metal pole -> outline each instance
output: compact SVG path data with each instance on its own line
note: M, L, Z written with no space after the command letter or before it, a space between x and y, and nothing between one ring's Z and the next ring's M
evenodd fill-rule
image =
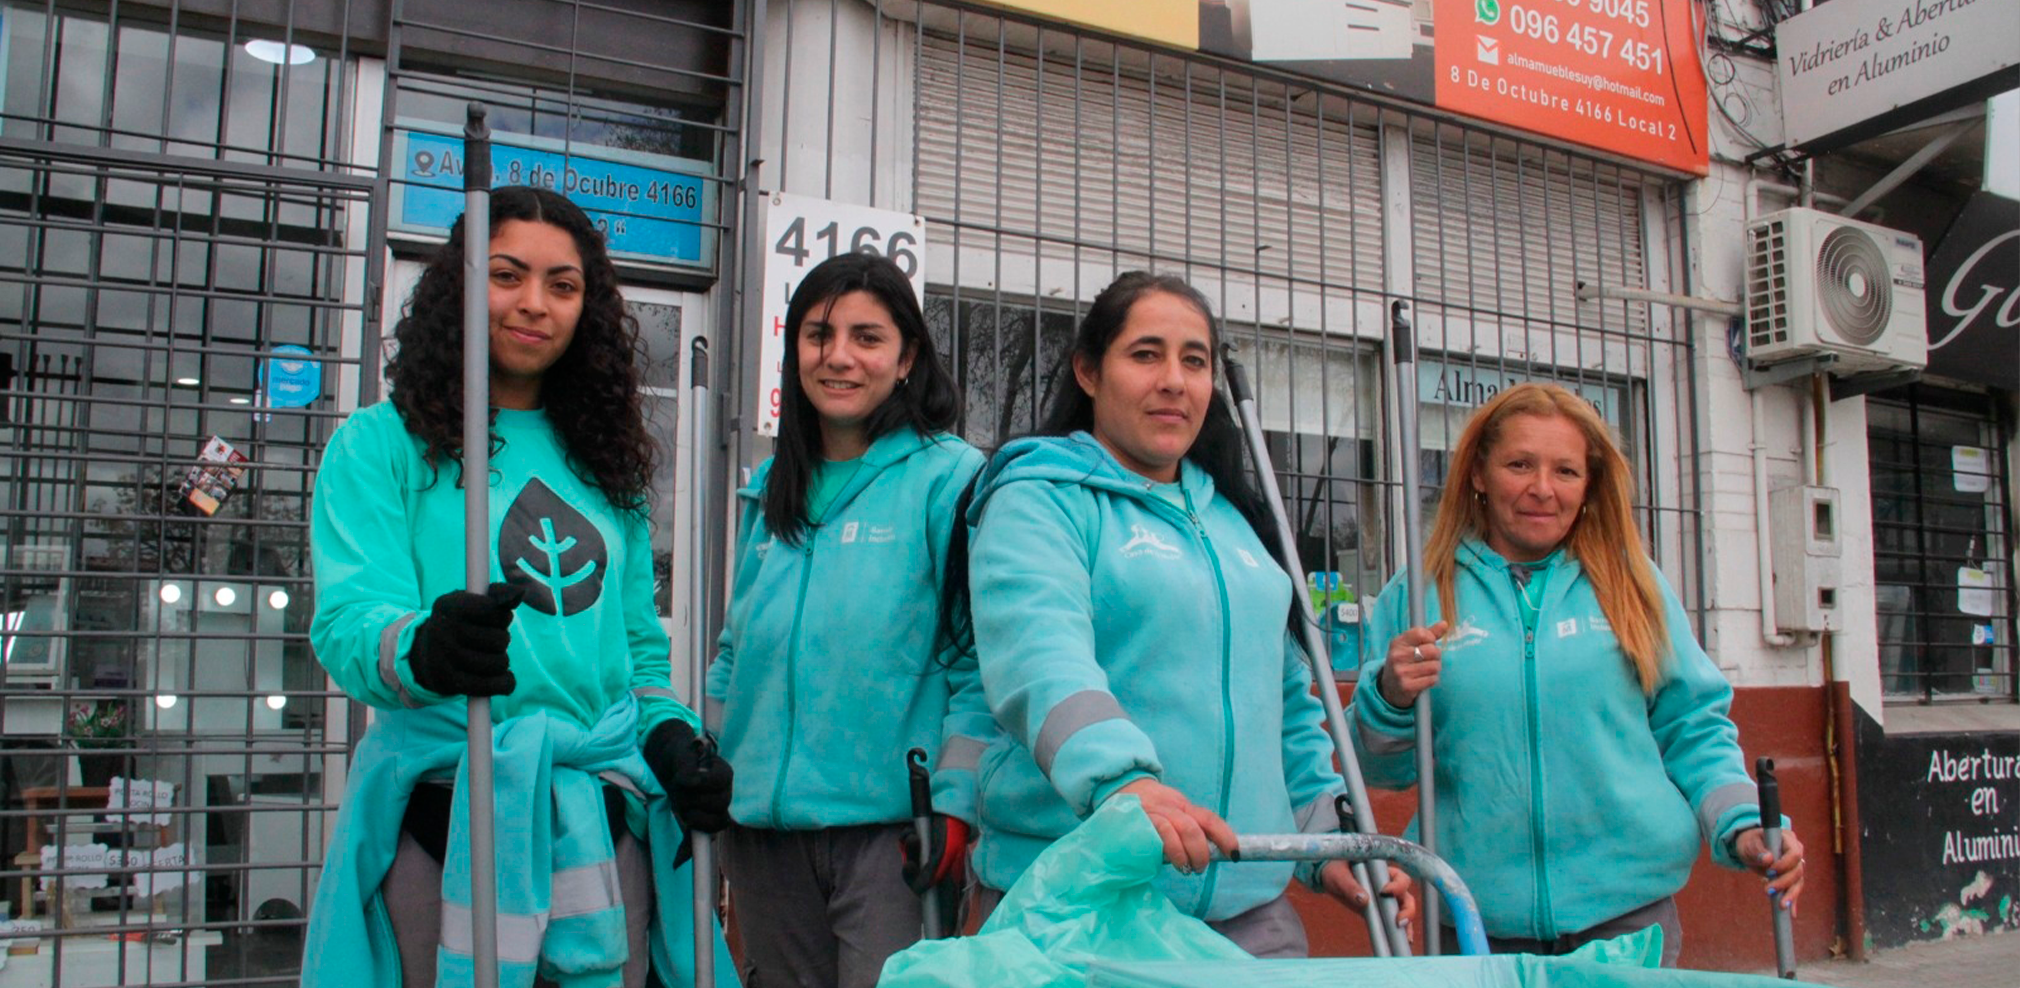
M689 613L690 647L688 695L703 723L702 737L708 737L705 692L705 669L711 651L708 616L709 556L698 544L710 516L709 493L712 481L704 467L711 438L708 338L698 336L692 343L686 420L689 430L690 550ZM712 836L696 831L689 833L693 903L694 975L696 988L710 988L715 984L714 949L717 880Z
M1756 772L1760 821L1767 850L1776 859L1780 858L1782 850L1780 797L1772 758L1760 757L1756 761ZM1780 896L1770 897L1777 974L1780 978L1793 980L1796 975L1791 917Z
M935 940L942 938L937 889L930 881L931 875L930 866L933 859L932 827L933 817L930 793L930 772L927 766L927 753L922 747L908 750L906 757L913 814L913 824L918 843L917 862L928 880L927 886L920 894L922 909L922 930L924 939Z
M1427 889L1436 888L1450 903L1461 954L1477 956L1489 954L1486 936L1472 893L1453 868L1418 844L1400 838L1366 834L1298 834L1238 836L1239 862L1339 860L1378 862L1393 861L1422 880ZM1218 848L1209 848L1214 860L1228 860Z
M1408 302L1398 300L1391 303L1391 353L1395 367L1403 508L1408 619L1408 627L1423 627L1426 622L1423 571L1419 463L1420 448L1414 333L1407 314ZM1419 841L1432 855L1437 853L1435 798L1435 767L1432 698L1429 689L1419 694L1415 702ZM1427 889L1423 902L1425 954L1436 955L1440 952L1440 899Z
M488 260L491 157L485 105L471 101L464 133L464 332L463 481L465 498L466 590L483 595L489 587L491 570L488 503L489 449ZM468 697L467 726L472 934L474 983L479 988L495 988L498 982L491 717L489 697Z
M1297 588L1303 574L1292 531L1269 456L1245 369L1224 348L1222 357L1231 398L1275 525L1279 550L1286 565L1293 569L1293 595L1298 602L1301 634L1348 792L1354 826L1363 834L1375 834L1374 818L1345 714L1334 682L1328 656L1308 594ZM1354 863L1355 878L1369 891L1369 904L1362 910L1376 956L1408 957L1411 951L1408 936L1396 922L1397 902L1380 892L1388 881L1388 869L1383 860Z

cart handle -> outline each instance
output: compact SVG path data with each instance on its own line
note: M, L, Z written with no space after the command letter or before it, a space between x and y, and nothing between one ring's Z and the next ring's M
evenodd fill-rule
M1293 834L1239 835L1237 849L1239 861L1361 861L1377 859L1393 862L1437 889L1446 899L1462 954L1477 956L1489 953L1485 934L1473 896L1467 886L1449 864L1416 843L1392 836L1351 833ZM1214 860L1231 860L1217 848L1212 849ZM1371 896L1381 891L1370 889Z

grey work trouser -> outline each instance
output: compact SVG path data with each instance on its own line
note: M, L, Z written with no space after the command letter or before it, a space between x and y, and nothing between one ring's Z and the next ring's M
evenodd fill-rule
M1275 899L1227 919L1207 921L1207 925L1255 957L1263 959L1297 959L1309 956L1309 945L1303 921L1285 894ZM978 924L986 921L1004 897L1004 892L985 885L978 887L974 904Z
M720 835L718 845L742 947L741 974L745 988L873 988L887 958L920 939L922 918L920 899L903 881L900 839L911 824L881 824L795 831L731 827Z
M1527 938L1487 938L1490 951L1495 954L1524 953L1552 956L1568 953L1587 943L1637 932L1649 926L1661 926L1663 933L1662 968L1676 968L1683 937L1677 908L1673 897L1666 897L1657 901L1575 933L1564 935L1550 941Z
M441 937L442 866L410 835L403 831L393 864L383 882L381 890L400 954L403 985L409 988L431 988L436 984L437 950ZM648 849L627 831L620 834L613 850L630 954L622 969L623 988L645 988L650 964L649 929L655 914L652 898L652 871ZM538 978L535 988L553 988L554 982Z

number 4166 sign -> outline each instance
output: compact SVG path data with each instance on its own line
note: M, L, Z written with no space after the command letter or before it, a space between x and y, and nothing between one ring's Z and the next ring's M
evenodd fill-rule
M816 265L842 252L865 252L889 258L908 277L923 308L924 295L924 223L920 216L776 192L768 199L764 277L757 418L760 435L776 436L779 424L786 318L789 300L805 274Z

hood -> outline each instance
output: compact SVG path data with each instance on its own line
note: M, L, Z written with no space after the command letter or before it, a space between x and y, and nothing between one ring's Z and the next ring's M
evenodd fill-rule
M1156 483L1122 466L1106 448L1086 431L1077 431L1065 436L1034 436L1013 440L996 453L980 473L967 518L969 524L977 524L988 498L1006 484L1029 480L1082 485L1163 504L1162 499L1153 493ZM1179 482L1195 504L1204 505L1213 497L1214 487L1211 477L1189 459L1181 460Z
M1473 536L1462 540L1456 554L1458 564L1484 579L1504 580L1509 578L1510 563L1489 546L1483 539ZM1562 544L1548 555L1530 566L1533 569L1545 569L1575 576L1580 570L1579 560Z

